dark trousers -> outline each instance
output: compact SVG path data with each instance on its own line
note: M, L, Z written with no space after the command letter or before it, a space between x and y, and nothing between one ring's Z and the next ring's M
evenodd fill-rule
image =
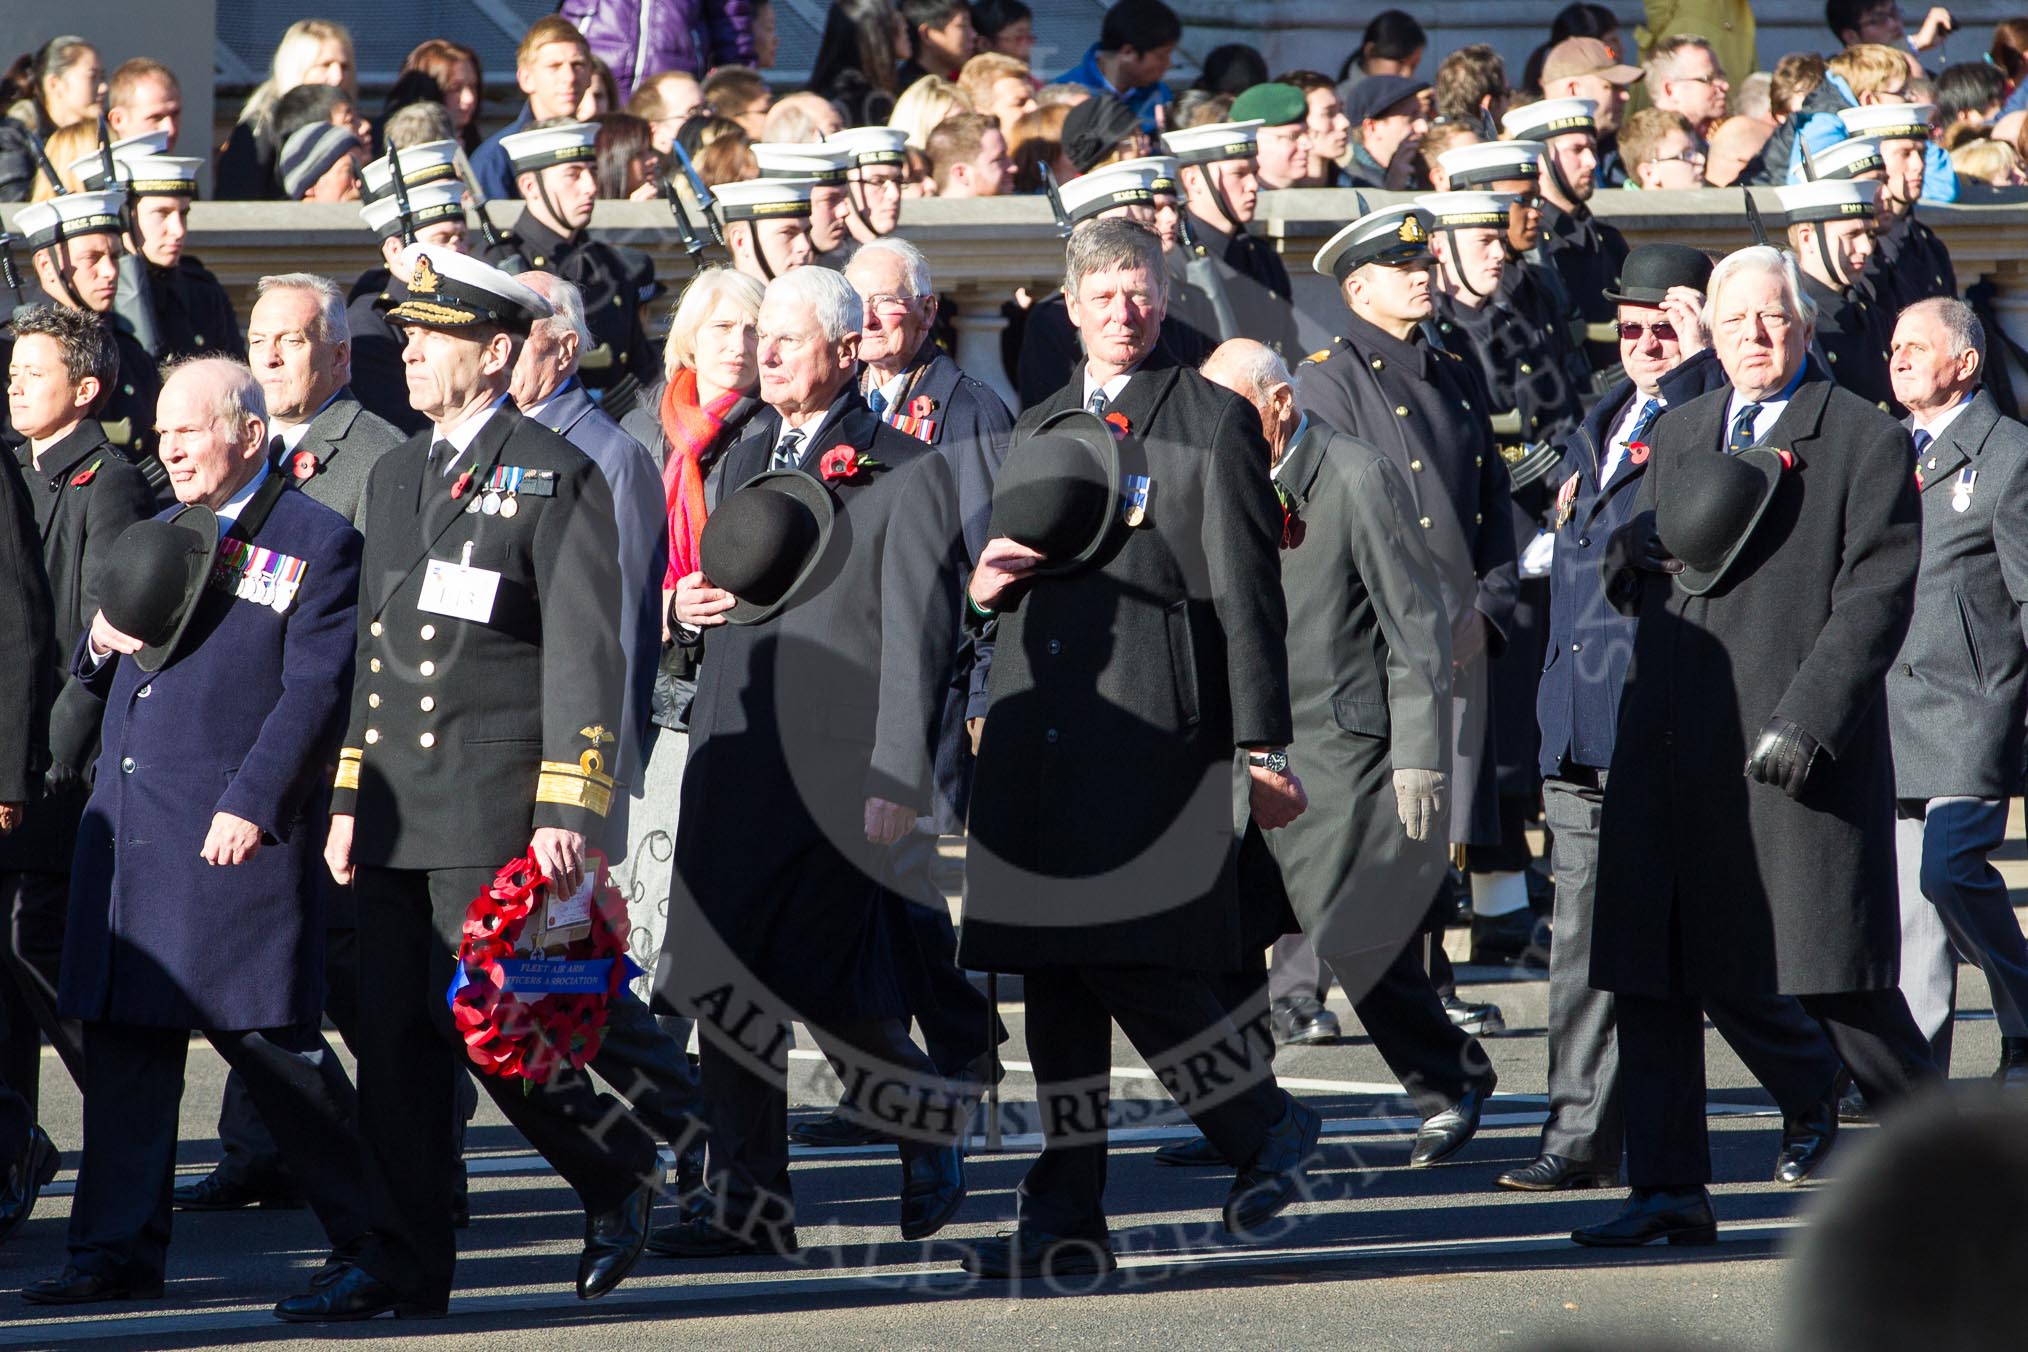
M724 1228L744 1234L793 1225L794 1211L790 1180L785 1069L756 1055L754 1048L733 1041L715 1020L699 1021L703 1092L709 1133L707 1179ZM904 1158L949 1142L963 1127L963 1114L930 1058L909 1039L905 1023L899 1019L832 1021L809 1029L845 1077L845 1099L865 1121L891 1128ZM769 1051L786 1043L776 1038Z
M1455 1105L1470 1088L1492 1081L1492 1068L1479 1041L1456 1027L1446 1013L1434 982L1422 964L1423 935L1413 934L1399 955L1368 992L1352 1007L1375 1047L1425 1118Z
M938 837L933 831L917 828L891 847L886 854L884 883L902 899L900 914L908 941L896 964L896 975L910 1013L919 1028L927 1054L945 1078L955 1078L965 1073L1005 1033L982 993L957 965L957 936L946 902L933 877Z
M46 1036L75 1082L83 1083L82 1036L78 1023L59 1017L56 1000L68 906L69 875L49 872L0 872L0 947L4 947L4 976L0 976L0 1002L4 1002L4 1039L0 1039L0 1077L24 1099L31 1121L38 1115L41 1040Z
M1599 831L1607 774L1578 768L1571 778L1551 778L1544 783L1545 817L1551 833L1556 890L1549 978L1548 1049L1549 1119L1542 1132L1541 1151L1616 1171L1626 1134L1616 996L1590 987ZM1841 1064L1825 1032L1792 996L1737 994L1705 997L1704 1008L1716 1028L1789 1117L1805 1111L1825 1100Z
M1018 1213L1022 1226L1059 1235L1102 1239L1108 1231L1103 1199L1107 1173L1107 1116L1114 1021L1224 1159L1237 1168L1249 1165L1288 1106L1270 1067L1272 1040L1236 1030L1227 1011L1232 985L1210 974L1149 967L1080 967L1033 971L1024 975L1028 1041L1046 1145L1017 1190Z
M1711 1181L1701 997L1690 995L1660 997L1622 993L1616 996L1627 1138L1628 1182L1635 1188L1687 1188ZM1898 988L1796 996L1802 1009L1821 1024L1831 1044L1872 1105L1883 1110L1914 1091L1941 1079Z
M1322 1002L1329 990L1332 978L1307 935L1296 933L1281 936L1273 946L1271 965L1266 976L1270 1001L1291 1000L1306 997Z
M456 943L468 904L494 878L494 867L426 871L361 868L355 886L361 951L372 956L360 965L357 1036L361 1129L372 1231L360 1261L369 1273L410 1299L435 1299L449 1294L455 1261L455 1242L446 1177L452 1167L453 1071L464 1055L445 999L455 966ZM584 1074L564 1072L546 1085L477 1076L505 1116L575 1189L588 1212L610 1210L660 1174L654 1141L617 1100L594 1091Z
M84 1024L85 1066L82 1158L68 1235L72 1263L83 1271L147 1282L162 1278L171 1228L171 1196L189 1030L91 1022ZM364 1237L368 1220L359 1190L360 1160L354 1125L357 1102L332 1050L314 1027L246 1031L203 1030L215 1050L242 1076L265 1118L276 1126L281 1148L336 1252L352 1252Z

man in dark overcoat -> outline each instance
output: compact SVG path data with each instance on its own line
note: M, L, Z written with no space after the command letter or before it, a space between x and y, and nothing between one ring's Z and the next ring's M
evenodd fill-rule
M84 1024L84 1147L65 1270L23 1291L34 1304L73 1304L159 1295L164 1280L184 1062L191 1031L200 1031L246 1082L339 1256L364 1235L352 1088L318 1028L323 1003L322 902L315 880L323 777L340 733L349 684L360 537L341 517L295 493L267 468L264 405L250 370L235 361L207 357L188 363L167 380L158 407L161 452L183 508L223 539L149 521L129 529L101 586L105 600L74 656L74 671L107 701L98 776L78 834L59 1010ZM179 635L123 633L106 612L137 580L123 544L149 530L184 535L171 582L190 617Z
M1103 1201L1111 1021L1115 1020L1238 1175L1224 1208L1227 1228L1244 1235L1288 1204L1321 1120L1277 1087L1265 1058L1230 1022L1220 985L1259 960L1238 863L1249 823L1270 830L1296 818L1305 800L1290 765L1285 613L1275 562L1280 524L1257 413L1241 399L1166 361L1157 346L1167 276L1157 235L1131 220L1097 219L1072 233L1065 290L1089 356L1078 376L1019 423L1001 488L1024 456L1076 452L1070 437L1038 430L1083 419L1084 437L1118 446L1117 471L1088 491L1096 521L1080 559L1049 559L1005 534L1008 508L996 490L994 535L971 578L967 615L997 637L974 788L960 957L968 968L1024 974L1030 1051L1046 1112L1044 1150L1021 1184L1016 1232L973 1248L966 1268L992 1278L1112 1269ZM1212 1087L1176 1073L1180 1060L1217 1044L1233 1059Z
M325 858L336 882L353 885L361 950L358 1033L360 1112L372 1230L355 1263L276 1308L284 1321L321 1322L443 1311L456 1259L450 1177L454 1105L447 1086L463 1049L445 1002L467 909L506 863L528 854L566 897L576 891L615 788L606 768L620 714L619 584L613 506L603 477L589 458L514 408L508 392L518 346L548 302L495 268L437 246L416 244L404 254L409 298L387 312L406 331L409 396L432 426L380 459L368 480L357 649L349 728L339 754ZM480 1076L495 1104L577 1192L587 1216L576 1291L591 1300L625 1280L644 1246L656 1170L653 1138L581 1075L560 1075L543 1084Z
M1611 536L1631 519L1648 467L1647 437L1661 412L1728 383L1705 326L1703 292L1713 264L1701 251L1683 245L1650 245L1633 250L1613 293L1619 305L1620 363L1628 378L1607 392L1568 441L1550 479L1555 540L1550 579L1549 640L1537 698L1544 811L1556 883L1548 1008L1548 1117L1536 1159L1499 1175L1500 1187L1540 1192L1613 1185L1620 1177L1624 1119L1615 996L1591 987L1594 898L1598 872L1600 812L1607 793L1620 704L1637 621L1613 608L1601 583L1599 566ZM1829 1099L1840 1065L1823 1033L1790 996L1706 996L1706 1014L1784 1110L1784 1132L1774 1177L1791 1185L1807 1178L1826 1155L1838 1127Z
M932 753L958 630L959 535L955 483L943 456L878 420L855 389L862 306L852 286L837 272L809 266L771 281L758 315L761 396L769 405L720 464L721 496L700 547L705 569L678 580L676 620L706 630L678 823L670 924L656 972L656 1007L698 1020L715 1213L656 1230L654 1250L681 1258L796 1249L786 1121L786 1025L801 1019L845 1075L850 1115L892 1136L901 1152L900 1229L911 1241L936 1233L964 1200L960 1115L936 1067L907 1036L908 1007L896 971L909 944L894 895L881 885L885 850L912 830L933 799ZM771 470L794 476L797 492L825 494L834 525L804 542L804 583L780 586L756 614L734 609L762 598L712 562L738 538L764 538L748 513L787 508L766 498Z
M1899 948L1886 674L1908 628L1921 547L1908 434L1891 419L1807 366L1811 313L1792 259L1765 245L1730 254L1710 277L1709 325L1729 383L1658 418L1634 520L1617 535L1616 558L1634 577L1638 623L1602 816L1591 984L1617 995L1631 1199L1619 1218L1574 1233L1581 1244L1711 1243L1717 1230L1709 1198L1701 998L1707 994L1793 994L1821 1024L1859 1086L1883 1108L1937 1074L1896 983Z
M78 1025L57 1015L57 992L76 828L91 790L87 774L98 750L102 702L69 674L70 654L98 608L97 587L105 555L122 530L153 513L153 496L141 473L110 445L94 416L116 374L117 352L109 329L92 316L57 306L33 306L14 312L10 420L24 440L18 449L19 465L48 583L51 635L45 679L54 702L39 705L40 736L52 759L25 808L29 828L0 840L0 941L8 957L8 1009L0 1072L36 1108L41 1036L47 1037L75 1079L83 1074Z

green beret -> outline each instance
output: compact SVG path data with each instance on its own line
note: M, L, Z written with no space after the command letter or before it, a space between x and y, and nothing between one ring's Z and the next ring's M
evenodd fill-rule
M1307 121L1307 98L1303 91L1284 83L1265 83L1249 87L1235 99L1228 116L1231 121L1260 120L1265 126L1272 127Z

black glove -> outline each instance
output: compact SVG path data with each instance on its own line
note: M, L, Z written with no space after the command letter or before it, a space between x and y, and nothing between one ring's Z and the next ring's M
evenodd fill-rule
M1792 799L1799 799L1808 775L1821 748L1817 740L1798 726L1781 717L1772 717L1763 729L1746 764L1744 773L1750 779L1777 787Z

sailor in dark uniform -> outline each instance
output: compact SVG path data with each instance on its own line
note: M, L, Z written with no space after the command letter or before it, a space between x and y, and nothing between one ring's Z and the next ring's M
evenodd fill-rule
M1866 296L1861 274L1874 249L1876 186L1865 180L1827 179L1779 187L1776 191L1787 218L1788 243L1800 266L1804 292L1815 308L1815 344L1835 382L1899 417L1902 412L1894 397L1890 375L1891 321Z
M1618 351L1614 305L1604 297L1618 276L1629 248L1620 231L1594 218L1588 204L1596 189L1597 141L1594 101L1568 98L1545 100L1509 111L1501 121L1509 138L1536 140L1543 144L1541 185L1544 232L1540 248L1544 260L1555 267L1586 323L1586 348L1592 370L1618 379Z
M1017 393L1024 409L1039 404L1060 390L1084 361L1084 352L1061 291L1055 291L1031 304L1026 314L1016 372ZM1057 194L1070 225L1102 217L1124 217L1152 227L1155 213L1153 188L1157 171L1149 167L1150 157L1103 167L1065 183ZM1216 324L1200 312L1186 319L1177 316L1173 308L1162 324L1158 344L1177 364L1195 368L1216 345Z
M765 284L782 273L814 262L811 234L812 179L779 177L721 183L711 190L734 268Z
M363 407L409 435L428 421L411 406L402 363L403 335L386 317L386 310L407 300L406 280L400 272L405 239L466 253L469 236L462 183L453 178L410 184L406 189L407 212L402 211L403 199L391 193L368 202L359 213L380 242L383 265L361 274L348 297L347 317L351 336L351 389ZM408 175L410 159L403 156L404 176Z
M906 132L898 128L873 126L849 128L827 138L826 145L850 153L849 168L846 180L846 225L852 240L863 243L892 234L898 226L907 161Z
M1921 198L1925 174L1925 152L1931 141L1933 104L1874 104L1842 110L1839 115L1849 137L1879 140L1883 162L1878 246L1868 273L1889 330L1901 311L1920 299L1959 296L1957 277L1949 252L1937 235L1914 215Z
M850 180L854 158L852 150L827 144L759 143L751 145L762 179L807 179L810 183L809 234L815 264L840 271L854 242L848 228Z
M134 336L156 361L192 355L230 355L244 360L245 346L230 298L215 276L184 249L191 203L198 191L197 178L203 159L162 154L167 135L156 133L113 144L71 165L87 191L125 186L128 192L126 254L121 260L113 321ZM107 178L106 162L110 157L119 184Z
M514 230L499 249L488 249L488 261L501 265L514 250L534 269L552 272L577 285L584 298L587 321L596 345L581 360L580 378L615 418L630 408L641 384L652 381L660 371L639 311L653 288L653 269L643 258L625 256L611 244L591 238L588 229L597 197L595 123L545 122L501 139L526 207Z
M1288 273L1272 245L1248 232L1255 217L1260 189L1255 157L1258 120L1203 125L1168 133L1162 138L1165 152L1179 160L1180 181L1186 195L1189 230L1217 269L1238 333L1209 335L1214 343L1233 336L1251 336L1289 357L1299 353Z
M127 193L123 189L69 194L21 207L14 217L15 227L31 252L35 273L48 302L98 316L111 328L120 359L112 386L96 413L102 431L118 453L141 469L159 501L168 501L168 477L154 453L155 402L161 386L156 364L141 345L112 321L125 228L123 214Z
M1337 281L1349 308L1344 336L1303 364L1298 381L1298 404L1313 418L1374 445L1401 470L1438 575L1451 624L1454 671L1451 841L1493 844L1498 837L1486 666L1505 645L1515 599L1516 563L1507 472L1494 447L1484 387L1467 361L1428 342L1423 326L1431 315L1430 212L1406 204L1369 213L1334 235L1314 259L1315 270ZM1355 1008L1390 1066L1413 1091L1440 1095L1450 1106L1426 1121L1412 1163L1430 1164L1456 1153L1473 1134L1494 1077L1477 1044L1455 1028L1419 959L1419 935Z

